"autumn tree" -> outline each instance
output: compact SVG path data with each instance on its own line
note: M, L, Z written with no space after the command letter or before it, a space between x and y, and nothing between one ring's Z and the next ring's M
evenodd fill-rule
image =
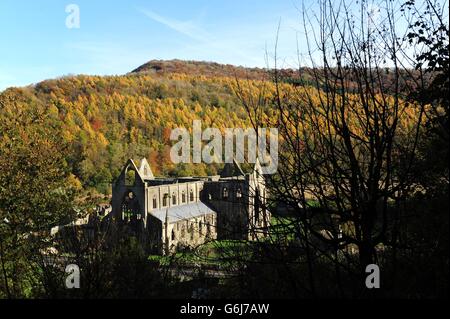
M79 187L64 158L68 147L59 139L58 128L54 126L46 109L39 106L34 98L25 91L10 89L0 95L0 116L2 120L0 124L0 255L1 268L0 296L11 298L31 296L34 288L40 289L38 265L42 262L42 253L50 247L49 234L51 227L68 222L74 218L74 212L72 204L73 197Z

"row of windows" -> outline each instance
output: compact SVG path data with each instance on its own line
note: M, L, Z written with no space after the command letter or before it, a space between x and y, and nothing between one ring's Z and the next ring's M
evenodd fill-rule
M162 207L167 207L169 202L169 195L170 194L166 193L163 196ZM178 200L177 196L175 192L173 192L171 197L172 205L177 205L178 201ZM155 194L152 201L153 203L153 209L157 209L158 208L158 204L157 197ZM186 195L185 191L182 191L181 200L182 204L186 203ZM189 195L189 201L192 202L194 201L194 194L193 190L190 190Z
M173 192L170 199L169 194L170 193L165 193L163 196L162 203L162 207L166 207L169 206L169 201L171 198L171 204L173 205L177 205L178 203L178 198L177 193ZM222 190L222 199L228 199L230 196L230 192L228 187L223 187ZM157 209L158 207L158 202L157 195L153 195L152 203L153 209ZM242 198L242 190L239 186L236 190L235 194L235 198L240 199L238 198ZM181 204L185 204L186 202L186 195L185 191L182 191L181 198ZM193 190L190 190L189 195L189 202L193 202L194 200L194 194ZM210 200L212 199L212 195L210 194L208 195Z
M222 192L222 199L228 199L230 195L229 193L229 189L227 187L223 187ZM235 197L238 198L242 198L242 191L240 187L239 186L236 190Z
M202 216L204 217L199 217L201 218L198 223L200 227L203 222L203 224L210 223L214 226L214 218L212 219L210 219L206 216ZM193 222L189 220L185 220L184 222L177 222L176 225L176 229L179 230L180 230L180 224L182 228L183 226L188 227L190 224L195 223L197 222L195 221Z
M221 198L225 200L229 199L230 197L230 192L228 188L229 187L223 187L222 190ZM238 199L242 198L242 191L240 187L239 187L236 189L235 198ZM208 193L208 199L211 200L213 199L213 197L211 193Z
M181 229L180 238L184 238L187 230L187 233L190 234L191 240L195 239L194 238L194 223L190 223L190 226L187 220L186 222L186 226L182 224ZM206 229L206 233L209 234L211 231L211 226L214 226L214 222L211 223L204 218L206 220L202 222L201 219L198 223L198 230L200 235L201 235L203 231L203 227L207 228ZM173 228L171 234L171 239L172 241L176 239L175 231ZM177 232L179 229L179 224L181 223L177 223Z

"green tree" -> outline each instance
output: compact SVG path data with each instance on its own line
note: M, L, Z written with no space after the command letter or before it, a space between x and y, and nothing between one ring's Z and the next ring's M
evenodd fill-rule
M49 247L48 236L51 227L70 221L74 217L72 203L76 191L69 181L70 177L70 169L65 160L68 149L60 137L58 126L54 122L46 110L24 91L11 91L4 92L0 96L0 116L3 120L0 124L0 200L0 258L1 265L0 296L9 297L20 297L29 296L32 292L31 287L36 286L37 275L36 268L40 261L41 253Z

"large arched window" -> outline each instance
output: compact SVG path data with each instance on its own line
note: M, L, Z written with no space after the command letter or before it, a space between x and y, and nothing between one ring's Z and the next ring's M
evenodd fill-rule
M125 194L122 204L122 215L123 219L129 220L132 218L138 218L141 213L139 203L137 198L133 192L129 191Z
M182 192L182 203L185 203L186 201L186 194L184 190Z
M190 191L189 197L189 201L192 202L194 201L194 193L192 189Z
M125 185L128 186L134 186L136 181L136 172L132 169L127 169L125 175Z

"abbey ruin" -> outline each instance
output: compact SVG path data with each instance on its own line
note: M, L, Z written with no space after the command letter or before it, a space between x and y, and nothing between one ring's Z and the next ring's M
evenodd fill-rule
M136 232L151 251L160 254L164 254L177 251L180 247L195 247L210 240L219 239L253 240L267 235L270 218L270 214L266 207L266 190L259 162L255 164L253 171L249 174L245 174L237 162L225 164L221 174L217 176L196 177L160 178L154 176L145 157L138 167L132 159L128 160L112 187L112 207L111 218L120 225L128 226Z

